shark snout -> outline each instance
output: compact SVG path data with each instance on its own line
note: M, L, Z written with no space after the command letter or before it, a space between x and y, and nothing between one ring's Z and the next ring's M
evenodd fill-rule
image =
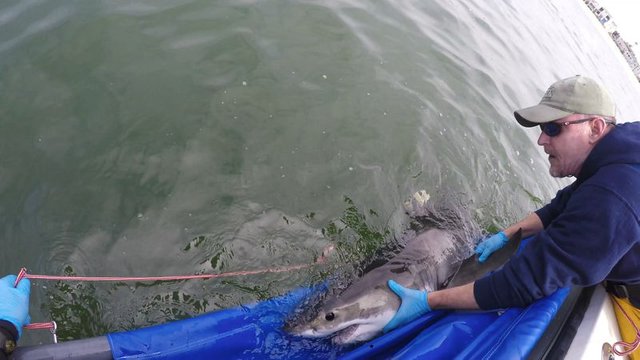
M286 332L290 334L295 336L312 337L322 337L323 335L318 332L314 327L309 324L300 324L296 325L292 324L285 324L282 329Z

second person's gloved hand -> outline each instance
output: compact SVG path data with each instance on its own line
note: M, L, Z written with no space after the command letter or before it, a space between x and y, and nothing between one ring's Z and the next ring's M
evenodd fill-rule
M479 262L483 262L494 252L500 249L508 242L508 238L504 232L501 231L483 241L476 247L475 252L480 255Z
M399 326L409 322L431 311L431 309L427 301L428 295L427 291L422 291L403 287L393 280L388 280L388 286L393 292L400 297L401 301L400 307L395 315L384 328L383 331L385 333Z
M22 334L22 327L30 323L29 308L30 284L29 279L22 279L14 289L14 284L16 280L16 275L8 275L0 279L0 320L5 320L11 322L16 328L19 338Z

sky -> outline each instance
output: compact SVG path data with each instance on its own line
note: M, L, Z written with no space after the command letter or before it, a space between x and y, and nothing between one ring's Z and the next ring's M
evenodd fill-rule
M640 0L598 0L598 3L607 10L618 27L618 31L624 40L632 45L636 53L640 47Z

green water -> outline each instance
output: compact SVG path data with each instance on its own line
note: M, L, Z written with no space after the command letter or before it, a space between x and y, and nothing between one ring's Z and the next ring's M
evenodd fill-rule
M620 120L631 121L638 115L640 88L621 57L580 0L558 2L414 1L47 1L25 0L0 3L0 226L3 250L0 254L0 273L15 273L24 265L31 273L131 276L207 273L255 269L312 262L330 241L323 231L350 209L346 196L364 217L361 221L388 240L407 227L401 204L415 191L464 194L474 215L486 228L503 226L538 207L569 181L549 178L547 159L536 145L538 130L520 128L511 117L513 109L535 104L551 81L580 73L604 82L618 101ZM270 297L311 281L317 273L300 271L220 280L150 284L61 284L34 281L31 309L32 321L58 320L66 339L149 325ZM48 342L48 335L28 332L25 343Z

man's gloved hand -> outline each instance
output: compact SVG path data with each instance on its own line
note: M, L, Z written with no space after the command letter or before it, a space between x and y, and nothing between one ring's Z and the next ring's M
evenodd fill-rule
M498 250L504 246L508 241L506 234L502 231L501 231L488 238L483 241L476 247L475 252L480 255L479 262L483 262L494 252Z
M409 322L431 311L427 301L428 296L427 291L421 291L403 287L393 280L388 280L388 286L393 292L400 297L401 301L400 307L395 315L384 328L383 331L385 333L399 326Z
M0 279L0 320L5 320L11 322L16 328L19 338L22 334L22 330L23 326L30 323L29 308L30 284L29 279L22 279L15 289L14 286L17 277L14 275L8 275Z

